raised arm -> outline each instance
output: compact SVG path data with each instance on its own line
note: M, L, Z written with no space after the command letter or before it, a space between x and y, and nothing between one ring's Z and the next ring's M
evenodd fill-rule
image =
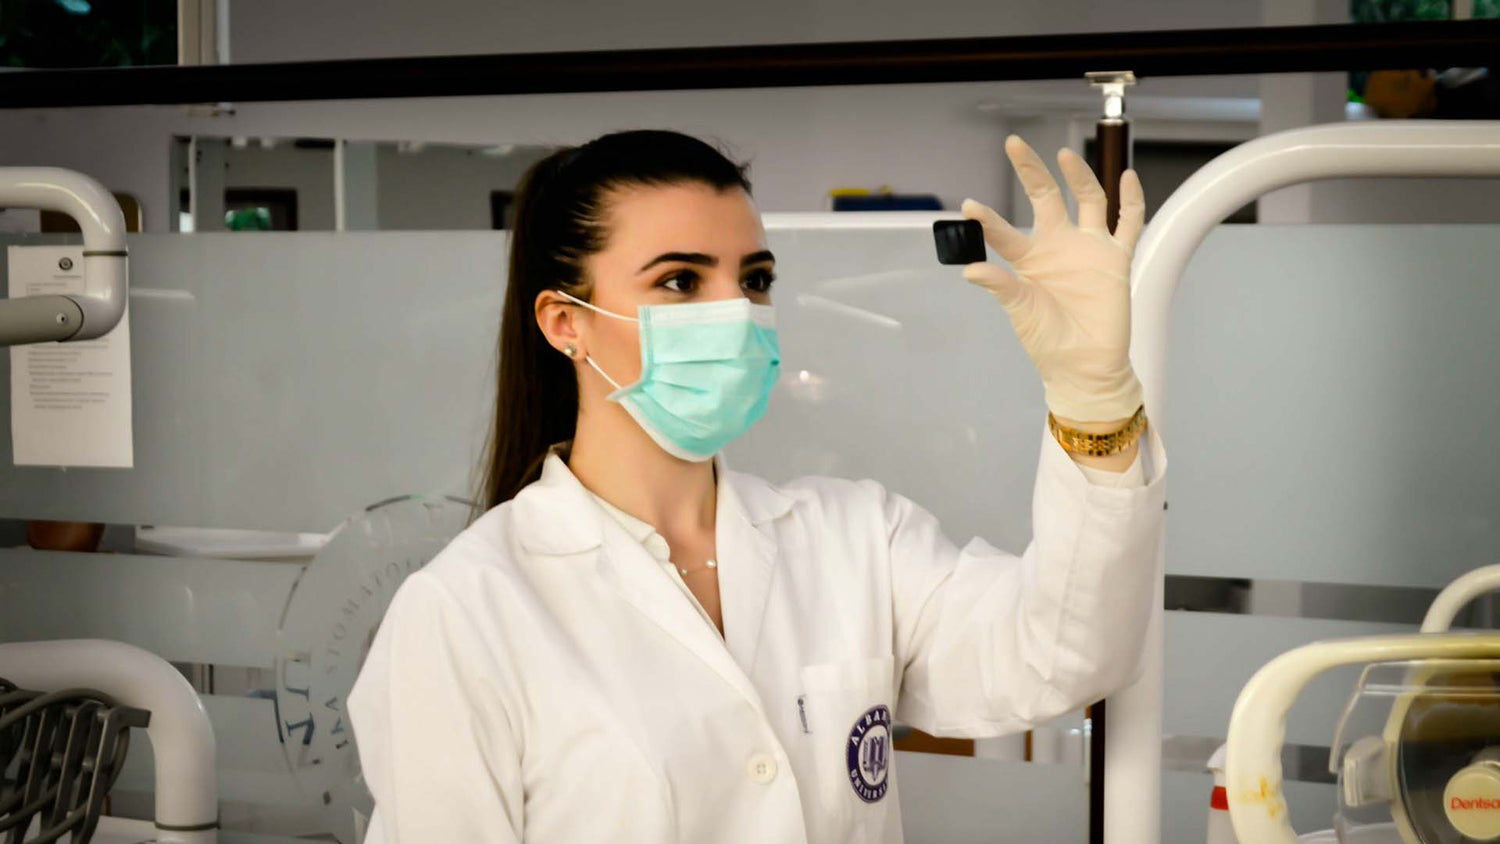
M1019 558L976 537L960 549L943 534L934 515L899 495L885 493L884 511L889 534L896 658L903 675L895 718L933 735L979 737L1001 735L1026 729L1110 694L1135 679L1155 585L1157 552L1162 533L1166 457L1157 435L1148 428L1142 464L1134 465L1124 474L1141 473L1144 485L1112 487L1091 481L1045 431L1033 498L1033 538Z
M897 718L934 734L984 736L1019 730L1095 700L1126 684L1135 673L1155 591L1163 518L1165 453L1149 420L1144 435L1124 423L1143 412L1141 386L1130 363L1130 268L1144 220L1144 195L1135 171L1126 170L1120 181L1120 215L1114 233L1108 230L1105 192L1086 163L1072 150L1060 149L1057 160L1078 203L1078 223L1074 225L1057 182L1031 147L1012 134L1005 147L1033 206L1035 223L1029 236L1016 230L994 210L971 199L963 203L963 214L982 223L986 242L1007 265L983 261L966 265L963 276L997 297L1043 381L1046 403L1064 438L1113 453L1096 456L1070 453L1045 429L1033 500L1033 539L1019 558L977 538L959 550L941 534L934 516L902 497L887 494L883 508L889 535L896 651L904 669ZM1101 443L1095 435L1117 434Z

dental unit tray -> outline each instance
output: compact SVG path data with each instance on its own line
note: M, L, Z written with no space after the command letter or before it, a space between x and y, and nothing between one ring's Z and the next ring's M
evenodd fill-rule
M103 692L75 688L46 693L21 689L0 677L0 833L5 844L44 844L55 841L88 842L95 833L105 798L120 774L129 747L129 729L149 726L150 712L122 705Z

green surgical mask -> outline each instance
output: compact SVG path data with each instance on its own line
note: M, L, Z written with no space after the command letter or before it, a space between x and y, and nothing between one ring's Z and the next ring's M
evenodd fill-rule
M759 420L767 408L769 396L779 373L780 355L773 308L741 298L698 303L639 306L637 318L623 316L594 306L559 290L561 296L606 316L638 323L642 361L641 377L635 383L622 387L586 355L585 361L616 389L606 398L619 403L661 448L679 458L697 462L706 461Z

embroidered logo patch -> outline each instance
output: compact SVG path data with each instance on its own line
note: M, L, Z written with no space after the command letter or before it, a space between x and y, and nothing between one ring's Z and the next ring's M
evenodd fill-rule
M890 735L891 714L885 705L877 705L866 712L855 722L846 746L846 766L852 787L863 801L873 803L883 798L887 790L887 777L889 769Z

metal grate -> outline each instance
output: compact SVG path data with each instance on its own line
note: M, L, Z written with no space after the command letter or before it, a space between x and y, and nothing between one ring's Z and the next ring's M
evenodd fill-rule
M105 798L122 769L128 749L130 727L147 727L151 716L148 711L121 705L103 692L79 688L47 692L23 690L0 677L0 835L6 844L44 844L66 838L74 844L89 841L97 826ZM35 821L40 823L30 839L25 837Z

